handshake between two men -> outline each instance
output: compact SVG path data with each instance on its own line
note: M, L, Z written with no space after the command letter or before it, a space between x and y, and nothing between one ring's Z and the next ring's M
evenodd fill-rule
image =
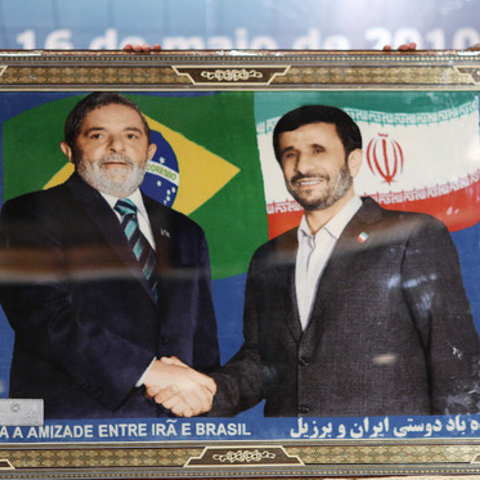
M151 367L145 375L143 383L146 389L145 395L178 416L185 417L193 417L207 412L212 408L213 400L217 389L215 381L211 378L193 369L175 357L163 357L154 361Z

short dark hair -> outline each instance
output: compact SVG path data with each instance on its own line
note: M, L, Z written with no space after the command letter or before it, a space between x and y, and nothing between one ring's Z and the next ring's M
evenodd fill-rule
M95 109L113 104L118 104L126 106L136 111L141 117L149 143L151 139L150 129L146 120L136 103L122 95L114 92L95 92L83 98L80 102L78 102L69 114L65 122L64 129L64 140L73 151L76 151L75 143L86 115Z
M323 105L309 105L300 107L289 112L280 118L275 127L273 133L273 144L276 158L281 164L281 153L279 147L279 137L282 132L293 131L305 125L322 122L323 123L335 124L337 133L345 149L346 159L352 151L362 148L362 139L359 127L347 113L340 109L335 107Z

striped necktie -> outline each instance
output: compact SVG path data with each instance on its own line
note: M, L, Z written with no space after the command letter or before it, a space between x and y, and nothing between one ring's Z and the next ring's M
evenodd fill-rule
M119 199L116 203L114 208L121 216L121 224L127 238L135 256L142 267L143 272L154 295L157 300L157 281L154 274L155 260L155 253L147 240L140 230L138 222L136 205L130 199Z

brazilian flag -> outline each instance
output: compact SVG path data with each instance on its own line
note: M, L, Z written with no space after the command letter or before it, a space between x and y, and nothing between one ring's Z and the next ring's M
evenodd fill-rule
M204 228L209 243L213 279L225 278L245 271L254 249L267 239L267 229L263 187L258 154L253 107L253 93L237 92L231 93L174 95L147 94L143 95L126 94L138 105L145 116L152 131L152 139L158 146L156 156L149 165L143 188L146 194L189 216ZM32 191L50 187L65 181L74 169L61 152L59 145L63 138L63 127L67 114L83 96L77 95L50 102L25 111L5 122L3 126L3 192L4 200Z

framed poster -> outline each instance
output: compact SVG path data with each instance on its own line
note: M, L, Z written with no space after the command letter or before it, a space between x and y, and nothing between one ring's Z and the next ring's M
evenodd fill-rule
M6 478L67 478L294 477L473 474L480 472L479 334L480 328L480 208L479 61L477 52L346 52L172 51L138 54L119 52L31 52L0 52L1 193L3 212L0 224L0 293L3 309L0 319L0 476ZM176 221L189 223L189 240L200 233L185 216L201 227L208 243L209 265L165 266L158 324L148 325L149 308L138 302L139 293L131 296L105 249L76 248L91 222L64 189L75 169L65 124L71 111L93 92L116 92L138 106L149 128L152 148L142 188L146 196L184 216L155 231L157 250L178 241ZM347 249L343 239L359 206L342 225L321 275L316 302L305 326L300 326L295 289L296 235L286 233L300 224L304 212L295 182L317 182L315 174L290 175L286 166L316 154L326 149L315 141L307 153L296 136L285 145L282 135L310 126L312 122L278 132L276 161L273 131L287 113L318 104L346 114L361 134L363 149L357 143L345 157L353 180L338 197L353 188L384 223L370 220L352 234ZM219 410L189 418L177 417L150 398L147 409L138 373L130 367L138 352L129 345L146 330L155 357L176 355L189 364L217 355L217 342L222 366L237 354L243 343L244 315L247 344L233 363L215 375ZM271 258L289 263L290 276L272 275L267 267ZM207 323L208 304L199 285L212 297L217 327ZM133 318L134 330L105 321L114 309L116 319ZM266 241L278 246L285 238L295 244L270 256ZM95 142L109 131L103 124L92 126ZM196 247L182 246L180 258L196 258ZM87 111L76 124L84 126L88 113L108 108L105 104ZM197 314L195 330L180 319ZM337 180L338 164L322 167ZM111 218L96 225L112 234ZM182 353L191 342L196 342L193 357ZM129 140L143 130L128 127ZM114 379L101 360L120 373ZM310 207L310 211L329 209L331 205ZM313 126L330 122L316 119ZM246 274L255 253L254 267Z

